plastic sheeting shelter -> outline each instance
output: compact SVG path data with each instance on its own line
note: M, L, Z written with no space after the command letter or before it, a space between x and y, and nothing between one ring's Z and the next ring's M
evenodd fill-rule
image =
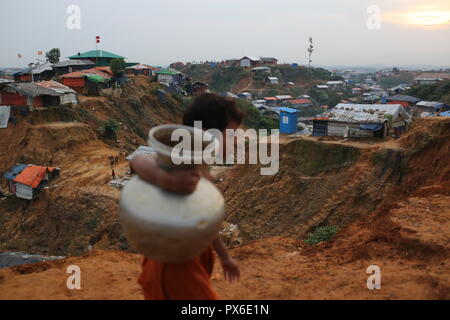
M7 128L11 110L11 107L9 106L0 106L0 129L5 128Z

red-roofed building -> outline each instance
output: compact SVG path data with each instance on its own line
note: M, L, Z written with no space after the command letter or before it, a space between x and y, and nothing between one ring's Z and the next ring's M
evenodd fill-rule
M59 175L60 169L51 167L47 167L32 165L28 165L17 175L10 182L10 191L16 194L17 197L28 200L32 200L38 195L40 190L44 189L49 181Z
M271 107L276 106L279 102L279 100L275 97L264 97L263 100L265 100L267 105L267 106Z
M312 107L313 105L313 103L308 99L294 99L287 102L290 104L294 107Z

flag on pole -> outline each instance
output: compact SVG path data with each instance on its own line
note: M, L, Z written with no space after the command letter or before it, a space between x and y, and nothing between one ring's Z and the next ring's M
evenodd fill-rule
M96 36L96 42L97 44L100 43L100 36Z
M17 54L17 56L19 59L22 58L22 54Z
M41 50L37 51L37 55L43 55L43 51L39 51Z

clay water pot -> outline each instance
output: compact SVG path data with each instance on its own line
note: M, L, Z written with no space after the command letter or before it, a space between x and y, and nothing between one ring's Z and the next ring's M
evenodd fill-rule
M209 181L202 177L198 183L196 190L191 195L182 195L171 193L144 181L137 176L132 178L122 191L120 201L120 217L130 244L139 252L153 260L166 263L179 263L195 258L215 240L220 230L224 217L224 199L220 191ZM199 150L192 150L181 156L171 155L175 142L170 141L171 134L177 129L186 129L192 134L204 134L207 139L212 139L207 144L217 152L219 145L218 141L200 129L191 127L175 125L164 125L152 128L149 134L149 144L157 151L157 162L164 170L183 170L187 168L192 168L196 164L174 164L174 160L182 158L198 159L203 153ZM202 144L201 149L205 149L205 144Z

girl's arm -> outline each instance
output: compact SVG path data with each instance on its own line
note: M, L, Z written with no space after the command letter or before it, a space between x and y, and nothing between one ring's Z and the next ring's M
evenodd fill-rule
M132 159L130 165L132 172L136 173L141 179L168 191L180 194L189 194L195 191L198 182L200 178L200 175L197 169L187 170L180 170L168 171L163 169L157 164L156 157L152 155L138 155Z
M238 281L240 277L240 270L236 262L232 259L227 250L220 236L213 242L213 247L219 257L223 270L225 279L231 282Z

